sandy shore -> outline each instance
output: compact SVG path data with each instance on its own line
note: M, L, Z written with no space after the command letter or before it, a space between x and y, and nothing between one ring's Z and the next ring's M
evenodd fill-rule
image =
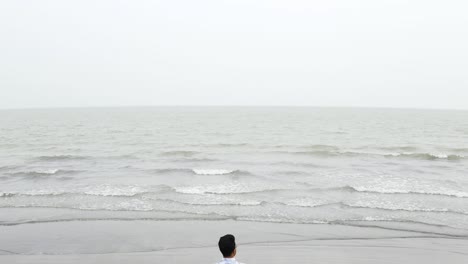
M420 233L377 228L333 225L320 225L284 224L249 222L227 220L223 221L77 221L40 223L5 226L0 226L0 263L77 263L213 263L221 258L216 244L219 236L229 233L236 235L238 244L238 260L247 263L413 263L468 263L468 239Z

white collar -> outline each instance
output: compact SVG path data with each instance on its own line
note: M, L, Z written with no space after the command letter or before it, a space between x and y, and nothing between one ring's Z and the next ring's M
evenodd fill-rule
M223 258L223 261L226 263L231 263L234 264L238 262L234 259L236 258Z

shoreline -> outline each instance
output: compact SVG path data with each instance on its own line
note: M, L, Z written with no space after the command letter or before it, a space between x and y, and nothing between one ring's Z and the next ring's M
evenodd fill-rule
M234 234L239 247L237 259L244 263L309 263L440 263L468 263L468 239L368 227L345 226L322 224L295 224L248 222L229 220L201 221L197 220L179 221L118 221L91 221L52 222L9 226L0 226L0 263L66 263L70 264L89 263L214 263L220 259L217 243L218 238L227 233Z

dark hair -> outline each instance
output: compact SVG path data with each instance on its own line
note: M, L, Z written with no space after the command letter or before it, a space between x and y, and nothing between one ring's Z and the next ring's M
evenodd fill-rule
M229 234L222 236L219 240L218 245L220 250L224 257L228 257L231 256L234 251L236 247L235 241L235 237L233 235Z

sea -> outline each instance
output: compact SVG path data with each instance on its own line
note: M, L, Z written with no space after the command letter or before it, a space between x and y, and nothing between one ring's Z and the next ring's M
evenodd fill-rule
M0 214L0 225L8 226L67 221L94 221L229 220L233 221L365 226L455 237L468 237L468 111L354 108L281 107L136 107L0 110L0 209L8 209L8 213Z

